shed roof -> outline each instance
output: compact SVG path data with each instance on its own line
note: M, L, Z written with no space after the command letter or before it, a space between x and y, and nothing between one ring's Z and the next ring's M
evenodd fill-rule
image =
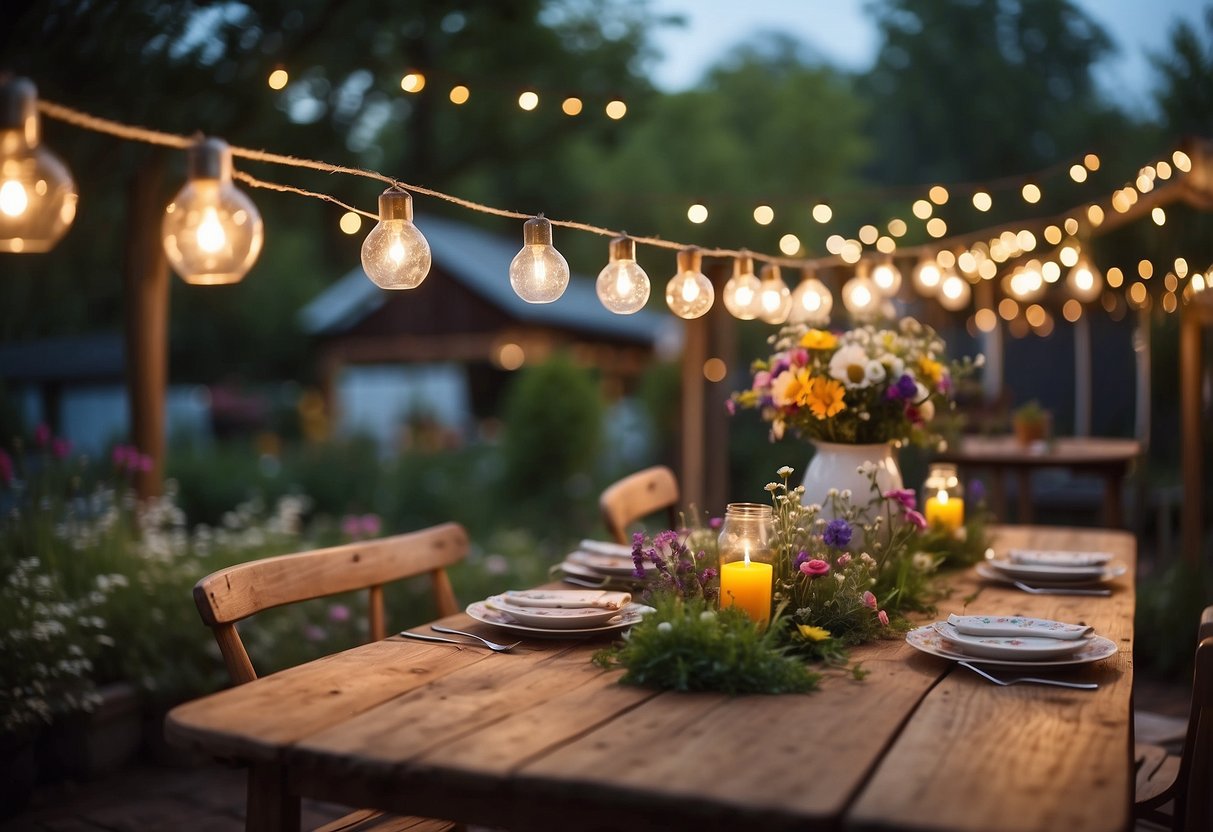
M604 308L597 298L594 280L573 274L563 297L550 304L531 304L516 296L507 278L510 264L521 244L470 225L439 217L420 217L415 220L430 244L434 265L518 321L525 323L558 327L646 344L655 344L668 324L667 316L645 310L629 315L618 315ZM299 313L300 326L311 335L332 335L347 331L398 294L381 289L371 282L360 264L307 304Z

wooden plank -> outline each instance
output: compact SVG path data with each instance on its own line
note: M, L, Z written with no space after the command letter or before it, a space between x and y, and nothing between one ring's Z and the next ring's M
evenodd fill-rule
M1126 533L1072 529L999 529L995 546L1108 550L1131 567L1110 598L1026 594L1007 587L984 587L966 606L967 590L977 586L972 577L956 581L957 593L939 611L1030 615L1090 623L1099 633L1121 644L1121 653L1095 667L1056 674L1058 678L1093 680L1102 685L1095 693L1035 686L997 687L956 666L927 696L870 779L846 817L848 830L935 829L980 832L1099 832L1128 828L1132 790L1131 718L1134 539Z
M421 686L454 671L493 656L472 647L461 649L394 638L339 653L174 708L165 720L166 737L172 744L199 749L209 754L275 762L294 741L340 723L387 700ZM444 621L455 627L467 627L473 623L463 614Z

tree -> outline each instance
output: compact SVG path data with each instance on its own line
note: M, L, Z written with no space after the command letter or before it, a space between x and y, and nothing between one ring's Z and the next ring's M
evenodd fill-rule
M1190 134L1208 138L1213 136L1213 5L1204 8L1204 32L1184 21L1178 21L1172 30L1167 50L1152 56L1152 62L1159 76L1157 100L1166 124L1175 135Z

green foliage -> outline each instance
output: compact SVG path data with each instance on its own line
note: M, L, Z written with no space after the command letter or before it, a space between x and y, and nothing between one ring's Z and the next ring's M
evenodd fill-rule
M1172 135L1193 135L1207 137L1213 135L1213 4L1204 8L1204 32L1182 20L1174 25L1166 50L1152 56L1152 61L1160 77L1159 104Z
M820 677L779 646L776 629L760 630L743 611L732 609L713 611L701 600L682 601L671 596L656 601L655 610L630 629L627 639L622 644L597 652L594 662L604 668L624 667L626 672L620 681L625 684L680 691L714 691L733 695L795 693L808 692L816 687Z
M1134 628L1136 639L1134 654L1135 661L1163 676L1190 679L1196 641L1197 626L1204 608L1213 603L1213 581L1205 564L1193 565L1184 560L1172 565L1160 573L1140 580L1137 590L1137 604Z

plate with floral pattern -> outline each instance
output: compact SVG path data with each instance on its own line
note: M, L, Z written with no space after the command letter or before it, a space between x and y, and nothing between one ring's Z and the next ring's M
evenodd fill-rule
M980 636L961 633L951 622L935 622L931 626L950 644L964 652L976 656L1017 661L1049 660L1073 654L1083 648L1091 637L1067 640L1038 636Z
M974 654L961 645L949 641L935 629L933 623L909 631L906 635L906 642L919 651L942 658L955 661L968 661L984 665L1035 669L1040 670L1069 668L1099 661L1115 655L1119 651L1116 643L1102 636L1094 636L1084 641L1083 646L1071 654L1049 659L998 659Z
M620 632L639 622L644 615L653 611L652 607L636 603L631 603L615 616L601 625L588 627L556 629L542 627L528 626L515 620L505 613L492 610L482 601L470 604L465 612L476 621L528 636L550 638L572 638Z
M1107 566L1089 576L1070 577L1061 579L1021 576L1017 576L992 565L992 560L976 564L975 571L977 575L991 581L1012 585L1017 581L1023 582L1039 588L1079 588L1107 583L1126 573L1127 567L1122 564L1115 564Z

